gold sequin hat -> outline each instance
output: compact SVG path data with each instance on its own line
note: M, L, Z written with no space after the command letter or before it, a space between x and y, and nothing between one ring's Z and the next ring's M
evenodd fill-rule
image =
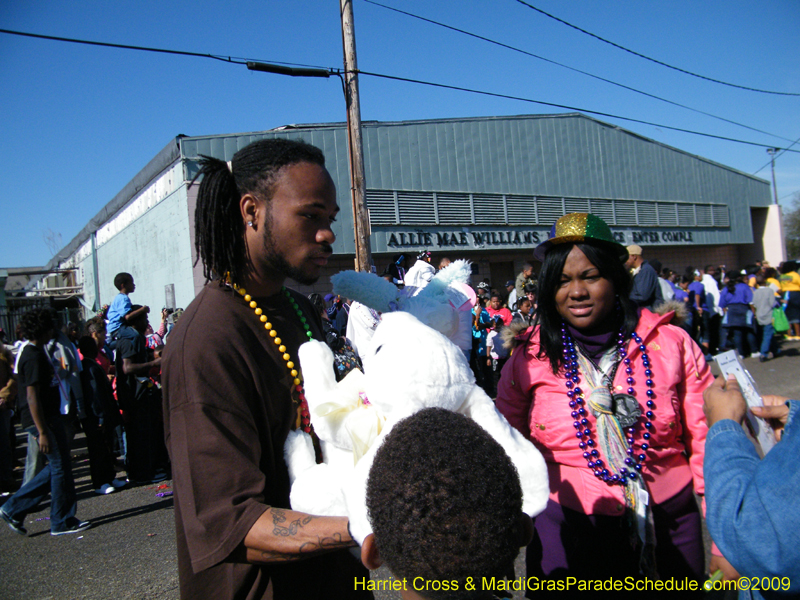
M618 251L621 261L627 260L628 252L625 247L615 241L611 231L607 224L600 218L589 213L572 213L559 218L551 229L549 239L537 246L533 255L538 261L543 261L548 250L555 245L570 243L592 243L611 247Z

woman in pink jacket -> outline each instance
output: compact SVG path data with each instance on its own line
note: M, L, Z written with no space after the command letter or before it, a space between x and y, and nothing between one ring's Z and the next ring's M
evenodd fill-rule
M512 425L533 441L548 463L551 494L546 510L534 519L535 537L527 551L528 576L551 578L573 576L584 579L642 577L702 579L704 563L701 517L693 493L703 494L703 449L707 428L703 414L702 392L714 380L700 350L684 330L669 324L674 313L659 315L644 309L639 314L628 297L631 280L623 265L628 251L615 241L606 223L591 214L574 213L557 220L549 239L538 247L533 256L542 261L539 304L533 327L517 338L518 345L504 368L498 388L497 406Z

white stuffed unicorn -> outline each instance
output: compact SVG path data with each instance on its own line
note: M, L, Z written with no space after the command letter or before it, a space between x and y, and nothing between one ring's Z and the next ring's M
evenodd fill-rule
M310 437L301 431L291 432L285 446L285 455L292 481L291 502L293 509L320 515L345 515L349 517L351 533L359 545L371 531L365 503L366 484L373 458L384 437L399 420L427 407L440 407L469 416L485 429L505 450L518 469L523 491L523 510L532 517L544 510L549 494L547 469L539 451L506 421L483 390L477 386L464 354L449 338L425 324L432 321L458 338L460 300L468 297L459 291L457 278L436 277L417 295L409 297L400 296L392 284L373 275L350 272L334 276L336 292L353 298L384 313L369 346L362 355L364 372L353 371L337 384L333 370L333 354L324 342L310 341L300 347L299 358L305 379L304 387L313 426L321 442L325 463L316 465ZM352 281L369 283L367 292L354 294ZM349 294L342 293L342 281L351 282ZM422 320L411 314L412 309L422 316ZM452 283L457 289L448 291Z

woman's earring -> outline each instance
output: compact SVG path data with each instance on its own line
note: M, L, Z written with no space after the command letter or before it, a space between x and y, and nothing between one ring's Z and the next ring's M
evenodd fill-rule
M252 220L248 220L246 224L248 224L246 225L251 228L255 225L254 224Z

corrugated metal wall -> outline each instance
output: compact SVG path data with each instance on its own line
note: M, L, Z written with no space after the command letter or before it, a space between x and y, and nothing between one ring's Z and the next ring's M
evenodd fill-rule
M726 204L729 208L731 224L727 243L751 243L750 206L767 206L771 202L768 182L664 145L580 114L569 114L364 124L363 133L367 189L507 194L604 199L659 200ZM252 141L267 137L301 138L323 149L328 167L337 186L342 213L335 232L343 244L336 246L339 252L353 253L346 131L343 125L311 125L256 134L186 138L181 140L183 157L191 159L205 153L229 161L235 152ZM193 176L191 162L186 175Z

